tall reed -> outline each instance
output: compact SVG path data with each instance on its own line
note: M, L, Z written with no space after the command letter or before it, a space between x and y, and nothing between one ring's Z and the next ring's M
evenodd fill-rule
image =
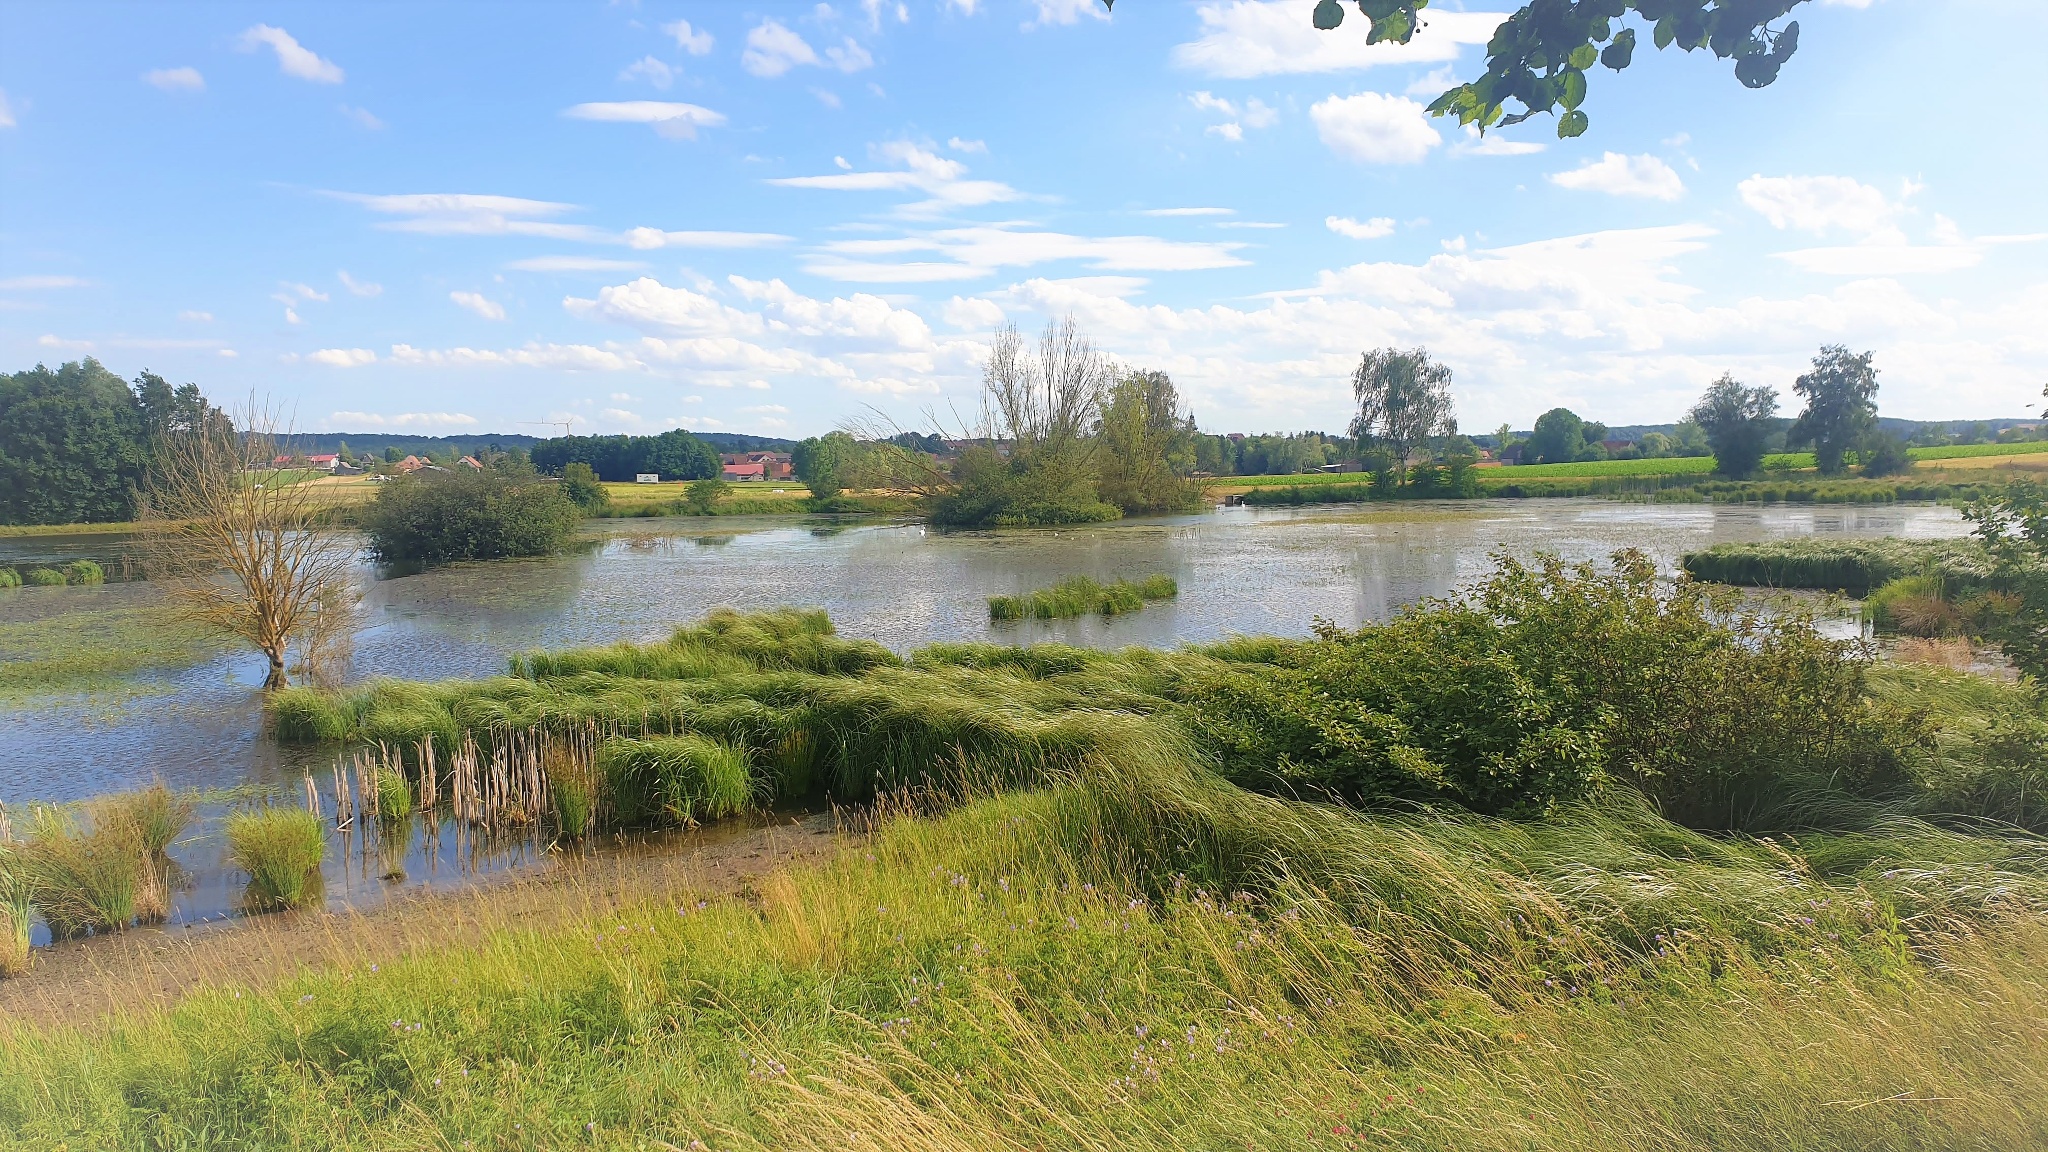
M35 911L33 897L33 877L16 844L0 835L0 978L19 975L27 971L32 962L31 943Z

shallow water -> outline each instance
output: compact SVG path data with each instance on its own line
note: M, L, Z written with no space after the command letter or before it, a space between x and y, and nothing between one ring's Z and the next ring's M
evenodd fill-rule
M348 678L484 676L503 670L508 656L529 649L659 637L717 607L817 606L828 611L844 634L875 639L900 652L940 640L1056 641L1100 647L1169 646L1239 634L1304 635L1319 617L1347 626L1379 618L1420 597L1445 594L1485 574L1495 550L1526 558L1541 550L1586 560L1626 547L1641 547L1669 568L1683 552L1709 544L1811 535L1937 537L1961 535L1966 527L1952 508L1639 504L1597 500L1497 501L1283 509L1232 509L1055 531L939 533L920 525L680 518L603 523L591 547L554 558L461 566L382 580L365 570L363 622ZM120 698L45 699L0 709L0 803L35 798L62 801L139 786L158 776L177 788L221 788L253 783L289 784L331 762L331 753L277 747L261 734L259 659L231 654L188 669L140 676L139 693ZM985 597L1029 591L1070 575L1138 578L1158 571L1179 581L1180 596L1121 618L992 624ZM102 556L120 542L98 535L89 546ZM149 596L147 585L128 585L108 593ZM39 555L71 543L40 540ZM17 610L0 593L0 620Z

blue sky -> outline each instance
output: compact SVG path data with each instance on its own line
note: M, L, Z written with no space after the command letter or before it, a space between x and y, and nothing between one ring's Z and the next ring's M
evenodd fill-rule
M1092 0L848 0L838 4L632 4L11 4L0 9L0 368L94 356L127 377L146 367L228 399L259 390L295 408L302 429L433 432L699 429L811 435L875 407L906 423L971 403L992 326L1070 314L1120 361L1170 371L1208 430L1341 429L1351 368L1367 347L1422 344L1454 368L1459 417L1469 431L1529 422L1558 403L1613 424L1672 420L1722 371L1783 390L1824 341L1877 351L1884 413L1917 418L2016 416L2034 411L2048 374L2048 134L2038 113L2048 6L2033 0L1817 0L1801 7L1802 46L1774 87L1752 93L1706 56L1640 51L1630 72L1593 76L1588 135L1560 142L1546 117L1478 141L1420 110L1446 83L1481 71L1480 46L1509 5L1445 4L1409 47L1365 46L1362 19L1324 35L1307 28L1311 0L1126 0L1112 19Z

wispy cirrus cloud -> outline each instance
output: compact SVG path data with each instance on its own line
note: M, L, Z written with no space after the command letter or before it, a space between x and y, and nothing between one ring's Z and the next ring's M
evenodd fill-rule
M767 182L777 186L851 192L890 191L915 191L925 194L926 199L903 207L905 211L922 212L946 208L971 207L1023 199L1025 194L999 181L966 179L968 168L961 161L941 156L923 146L906 141L893 141L874 148L878 159L898 166L891 169L843 172L824 175L774 178Z
M717 127L727 123L724 114L690 103L663 101L582 102L563 111L565 117L587 121L648 124L659 135L669 139L694 140L699 129Z

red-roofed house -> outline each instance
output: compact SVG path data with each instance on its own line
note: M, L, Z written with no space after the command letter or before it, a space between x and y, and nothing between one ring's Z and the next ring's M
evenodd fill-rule
M723 479L737 482L766 480L766 465L762 463L725 463L722 469Z
M788 480L793 478L793 466L790 454L770 451L754 451L722 454L721 461L729 471L732 466L760 465L760 472L747 475L744 479L767 480ZM728 473L725 478L729 480L736 478Z
M301 456L287 454L276 456L273 461L274 467L284 467L300 461L304 467L332 472L336 469L339 462L339 454L320 454Z

